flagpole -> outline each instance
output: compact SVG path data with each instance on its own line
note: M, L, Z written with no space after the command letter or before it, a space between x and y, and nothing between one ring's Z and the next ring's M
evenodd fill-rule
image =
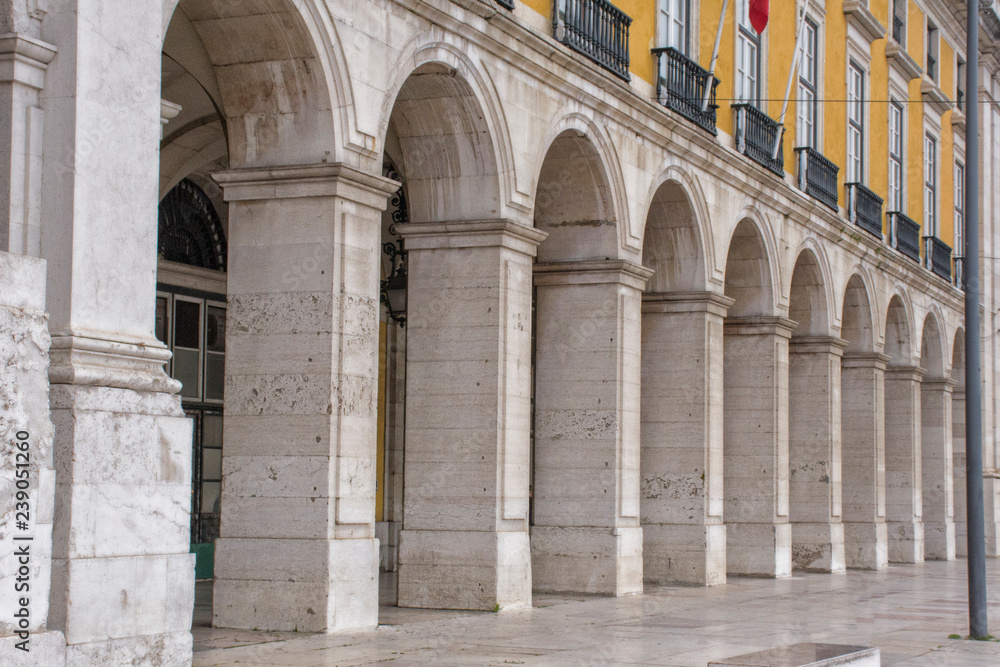
M778 121L779 130L776 134L775 144L772 151L772 159L776 159L779 151L784 132L784 121L789 103L792 86L796 73L801 50L801 37L803 30L806 16L805 5L800 11L795 36L795 46L792 63L787 82L785 95L781 112ZM796 6L799 2L796 0Z
M723 29L728 6L730 0L723 0L722 8L711 60L702 103L702 112L706 112L708 108L714 78L714 74L720 48Z

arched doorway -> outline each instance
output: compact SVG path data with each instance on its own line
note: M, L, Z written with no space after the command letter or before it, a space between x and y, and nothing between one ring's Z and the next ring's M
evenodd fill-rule
M815 251L806 249L799 254L792 274L788 318L796 323L789 344L789 518L792 524L792 548L793 568L827 572L845 571L841 484L841 406L840 402L841 362L845 341L831 335L825 282Z

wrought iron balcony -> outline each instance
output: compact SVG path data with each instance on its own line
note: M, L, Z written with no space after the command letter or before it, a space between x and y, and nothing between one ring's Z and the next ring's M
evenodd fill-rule
M782 126L751 104L743 103L732 106L736 114L736 136L737 150L779 176L783 176L784 166ZM775 156L775 145L777 144L777 152Z
M848 200L848 214L851 222L877 238L882 239L882 210L883 200L877 195L861 183L856 182L846 184Z
M902 19L898 16L894 15L893 17L892 34L893 38L898 44L903 45L905 41L905 25Z
M951 256L952 248L939 239L933 236L925 236L925 257L928 258L928 268L934 273L950 282L952 277L951 274Z
M554 14L555 37L565 45L590 59L626 81L630 81L629 66L629 30L632 20L629 16L606 0L556 0Z
M920 259L920 225L901 212L888 212L889 222L890 246L919 263Z
M710 133L716 134L716 119L717 115L716 90L720 80L714 76L707 106L705 106L705 90L710 74L673 46L651 50L657 59L657 99L665 107L679 113Z
M794 149L798 156L799 187L808 194L836 212L838 208L837 176L840 168L811 147L799 147Z
M958 289L965 291L964 272L964 257L957 255L953 256L954 264L954 271L953 282Z

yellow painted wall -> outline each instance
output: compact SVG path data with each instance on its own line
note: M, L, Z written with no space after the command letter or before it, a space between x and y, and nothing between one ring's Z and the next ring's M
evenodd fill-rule
M764 35L767 42L767 89L761 93L768 101L762 106L773 119L779 120L784 101L795 48L796 14L792 11L780 11L781 4L776 2L770 13L769 22ZM790 93L792 100L789 104L784 121L785 131L783 146L785 171L795 174L794 150L796 135L796 106L794 102L798 85L796 76Z
M889 67L884 53L888 40L880 39L872 43L871 50L870 73L866 95L869 101L868 106L867 130L868 142L867 161L868 187L885 200L888 196L888 103ZM891 14L888 0L870 0L869 7L875 17L891 32ZM883 217L883 227L887 224Z
M847 57L845 47L847 36L847 28L846 17L842 11L828 11L825 20L825 65L823 73L824 87L821 92L824 99L841 101L822 103L820 110L823 115L824 139L822 149L824 156L840 167L838 177L839 199L842 205L846 203L844 187L846 172L846 129L847 125L846 104L842 101L847 99L846 70Z
M909 82L909 102L906 121L908 138L906 149L906 161L907 215L922 226L924 217L923 190L924 167L923 162L923 145L925 133L923 119L924 110L920 88L920 79ZM926 63L924 44L924 14L911 2L907 19L907 34L908 52L922 68Z
M952 110L942 114L942 124L939 174L938 179L938 189L940 199L938 233L939 238L952 247L954 243L954 143L953 129L951 124ZM955 50L942 38L939 46L940 89L953 100L955 96Z
M729 101L735 97L734 80L734 34L735 0L731 0L724 23L715 75L721 81L716 91L720 107L717 113L717 125L720 131L730 134L733 132L733 115L729 107ZM709 68L723 2L722 0L701 0L699 52L700 56L700 65L707 70Z

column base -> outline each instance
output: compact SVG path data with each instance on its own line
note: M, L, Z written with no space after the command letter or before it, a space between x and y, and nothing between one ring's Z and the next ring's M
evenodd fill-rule
M792 576L792 525L786 524L727 523L727 570L729 574L780 578Z
M691 584L711 586L726 583L726 525L643 524L642 528L643 550L643 573L645 582L655 584Z
M324 540L239 538L220 538L216 543L213 619L213 627L277 631L328 632L376 627L378 622L378 540L373 538Z
M600 594L621 596L641 593L643 584L643 529L637 526L616 528L532 526L531 531L531 555L534 590L541 592L564 592Z
M891 563L920 563L924 561L925 555L925 525L919 521L898 522L890 521L887 524L888 536L888 558Z
M0 637L0 654L11 660L10 664L18 664L17 656L24 655L23 664L39 665L46 667L63 667L66 663L66 653L67 647L63 633L56 631L31 632L26 647L30 650L26 654L16 647L26 641L15 635L4 636ZM74 664L110 664L109 660L100 663L78 662ZM190 652L187 657L190 663Z
M846 567L850 569L881 570L888 567L888 525L883 522L844 522Z
M794 569L814 572L837 573L846 571L844 527L842 523L814 523L798 522L792 524L792 557Z
M417 608L486 610L530 608L532 603L531 590L532 573L528 533L524 531L509 532L404 530L400 534L398 582L398 606Z
M65 667L89 667L93 665L155 665L159 667L186 667L190 665L193 648L193 639L190 630L184 632L113 639L82 644L75 644L65 647ZM50 665L46 661L38 664Z
M942 523L925 522L925 559L930 560L954 560L957 554L956 545L956 531L954 521L948 520Z

